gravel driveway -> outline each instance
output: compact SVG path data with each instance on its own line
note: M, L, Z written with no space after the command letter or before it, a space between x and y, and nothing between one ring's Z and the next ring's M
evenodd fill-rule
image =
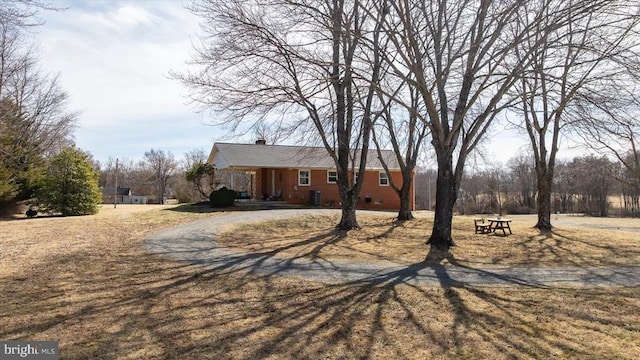
M640 267L555 268L475 268L455 266L434 266L421 263L416 264L388 266L366 263L282 258L270 255L249 253L239 253L218 245L214 240L223 226L234 225L307 215L335 212L337 210L307 209L252 211L235 213L185 224L159 232L145 239L144 244L149 252L163 255L172 259L199 265L211 270L235 272L255 273L265 276L293 276L321 282L332 282L406 283L410 284L452 286L462 285L481 286L520 286L543 287L578 286L640 286Z

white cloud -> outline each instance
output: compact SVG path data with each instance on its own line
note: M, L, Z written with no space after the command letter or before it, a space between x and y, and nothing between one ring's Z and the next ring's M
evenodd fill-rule
M160 19L141 7L132 5L121 5L116 8L106 12L100 13L84 12L78 17L79 21L92 26L101 25L114 30L124 30L140 26L148 25Z
M97 160L104 160L110 156L138 159L150 148L171 151L178 157L187 151L201 147L208 151L214 138L219 138L224 131L201 124L207 121L185 104L185 89L176 81L166 78L170 70L184 70L192 50L191 41L196 36L199 19L181 6L181 1L56 1L57 6L69 8L64 11L42 13L47 23L38 30L42 58L41 65L47 71L60 74L62 84L70 95L71 110L81 111L76 138L78 146L93 153ZM483 150L492 162L503 163L519 151L529 152L525 138L515 132L492 129Z
M199 20L176 1L155 1L87 2L72 1L59 4L69 8L61 12L44 13L47 23L38 31L44 70L59 74L64 87L71 96L71 109L81 111L76 140L80 147L93 153L97 159L105 159L110 156L116 157L139 158L150 148L170 150L178 156L189 150L200 147L208 148L216 132L214 128L202 125L201 117L185 104L185 91L177 81L167 78L169 71L184 69L191 50L191 39L195 34Z

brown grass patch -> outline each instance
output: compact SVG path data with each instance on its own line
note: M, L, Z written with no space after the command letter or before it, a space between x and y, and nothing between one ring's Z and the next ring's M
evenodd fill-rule
M49 218L0 222L1 267L0 272L0 339L60 339L62 359L201 359L364 359L481 359L550 358L603 359L635 359L640 350L640 289L540 289L532 288L416 287L393 281L373 285L369 283L321 284L300 279L212 270L170 261L160 256L146 254L140 244L144 237L165 227L214 215L156 209L137 213L103 212L95 216L68 218ZM420 259L427 249L422 245L414 250ZM516 238L485 238L477 241L503 241Z
M334 230L338 215L330 216L313 216L248 224L228 230L217 239L218 243L243 251L254 252L272 252L282 257L317 258L341 261L361 261L387 263L413 264L423 261L428 249L426 242L433 224L432 218L421 217L409 222L396 224L392 216L358 216L361 230L345 233ZM457 265L479 267L540 267L636 265L640 263L640 233L594 228L558 227L551 233L541 233L532 227L533 223L528 218L514 220L511 225L514 235L502 236L501 232L489 235L475 234L472 217L454 217L453 236L456 246L450 250Z

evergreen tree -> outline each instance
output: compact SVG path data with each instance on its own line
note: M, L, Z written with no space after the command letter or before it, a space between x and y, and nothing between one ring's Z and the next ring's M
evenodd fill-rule
M90 156L77 148L66 148L49 160L44 178L38 191L37 200L41 207L47 211L60 213L64 216L95 214L98 210L97 206L101 199L101 194L98 186L99 174L94 168Z
M185 176L187 181L194 185L204 200L208 197L207 192L210 193L214 189L215 175L215 170L213 166L206 163L207 162L199 161L186 170Z
M36 139L40 136L37 132L30 129L33 121L25 116L20 107L6 97L0 100L0 208L5 203L29 199L34 193L36 184L40 173L42 173L43 158L42 151Z

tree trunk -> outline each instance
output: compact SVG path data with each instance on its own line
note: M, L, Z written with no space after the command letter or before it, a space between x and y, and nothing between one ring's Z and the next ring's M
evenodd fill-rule
M551 231L552 227L551 222L551 180L544 176L538 175L537 188L538 192L537 203L537 209L538 219L537 224L533 227L540 230L545 231Z
M404 179L408 179L403 175L403 181L403 185L399 191L400 204L400 208L398 212L397 221L404 221L411 220L414 218L412 213L411 206L411 194L410 190L411 178L409 175L408 181L404 180Z
M608 187L605 179L600 179L598 193L599 197L598 198L599 209L600 217L607 217L608 215L608 209L609 205L607 200L608 194Z
M457 197L457 184L450 159L449 161L439 161L438 172L434 222L431 236L427 242L433 248L440 250L446 250L455 245L451 237L453 210Z
M356 203L357 197L353 195L353 192L349 191L347 196L341 196L342 201L341 212L341 219L339 223L336 227L337 230L347 231L355 229L360 229L356 216Z
M161 178L158 183L158 187L157 191L158 201L159 204L164 204L164 183Z

